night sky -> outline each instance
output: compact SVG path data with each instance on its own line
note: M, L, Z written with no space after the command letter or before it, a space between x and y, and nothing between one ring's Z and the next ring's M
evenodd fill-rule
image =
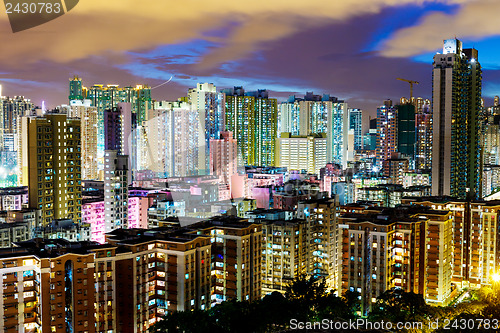
M431 74L433 54L441 51L443 39L456 37L462 40L465 48L474 47L479 50L479 60L483 67L483 95L488 106L493 96L500 93L500 1L496 0L280 0L227 1L221 0L82 0L73 10L51 22L23 32L12 33L6 14L0 14L0 82L3 86L3 95L25 95L39 105L43 99L48 107L67 103L68 79L74 75L80 76L87 87L95 83L124 85L147 84L154 87L174 76L171 82L153 90L153 99L174 99L185 95L188 88L199 82L212 82L219 88L243 85L247 90L269 89L275 97L286 97L291 94L303 95L307 90L319 94L328 93L348 102L350 107L361 107L372 115L385 98L396 100L409 94L409 84L396 80L397 76L421 82L413 91L416 96L431 98Z

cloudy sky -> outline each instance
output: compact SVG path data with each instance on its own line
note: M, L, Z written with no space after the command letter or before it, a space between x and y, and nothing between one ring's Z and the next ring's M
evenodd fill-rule
M87 86L97 83L126 85L147 84L154 87L174 76L171 82L152 91L154 99L177 99L198 82L212 82L220 88L242 85L248 90L267 89L280 98L293 94L303 95L308 90L319 94L328 93L348 101L351 107L360 107L372 114L385 98L396 100L409 94L409 85L395 79L399 77L420 81L413 91L415 95L430 98L432 58L442 47L443 39L456 37L464 41L464 47L476 47L479 51L479 60L483 67L483 94L488 104L493 95L500 94L500 60L497 56L500 50L500 0L253 0L248 2L219 0L82 0L72 11L46 24L17 33L12 33L7 15L0 13L0 83L3 87L3 95L25 95L40 104L43 99L48 107L67 103L69 77L79 75Z

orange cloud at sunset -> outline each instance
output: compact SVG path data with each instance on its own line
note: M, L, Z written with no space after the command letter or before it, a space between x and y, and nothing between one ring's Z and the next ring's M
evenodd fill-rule
M233 60L247 56L267 42L285 37L301 29L312 27L334 21L340 21L365 14L376 13L386 7L411 4L424 5L430 3L466 3L472 1L462 0L436 0L432 1L416 0L348 0L336 1L312 0L305 2L301 0L256 0L248 3L219 0L206 1L196 0L177 1L163 0L86 0L80 2L72 11L61 17L38 27L17 33L11 33L6 14L0 16L0 42L3 46L0 55L0 62L13 68L43 60L66 62L89 57L95 55L114 56L119 60L124 51L138 51L153 48L159 45L175 43L195 38L204 38L205 32L222 27L234 21L235 26L227 37L210 37L223 44L222 48L215 49L202 60L200 67L210 67L228 60Z

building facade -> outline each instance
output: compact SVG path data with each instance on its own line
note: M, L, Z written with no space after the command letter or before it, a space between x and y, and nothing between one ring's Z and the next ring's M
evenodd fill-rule
M281 137L276 139L276 158L275 167L285 167L289 170L305 170L309 173L319 175L320 171L327 163L327 141L326 134L321 134L305 136L291 136L290 133L281 133Z
M210 149L210 139L220 139L221 134L225 129L225 98L224 94L218 92L215 86L211 83L199 83L196 88L188 89L188 102L192 104L192 108L198 112L199 125L198 142L199 149L198 156L199 174L209 174L210 160L209 161Z
M383 105L377 109L377 129L376 152L376 159L380 167L383 161L391 158L393 154L397 152L397 145L398 141L397 134L397 121L398 113L397 115L398 108L392 105L392 101L386 100Z
M79 118L81 123L82 170L82 180L94 180L99 179L99 175L97 153L97 144L98 126L97 122L98 118L97 108L90 106L90 100L78 100L71 104L68 116L71 118Z
M128 195L129 173L128 156L118 154L117 150L105 150L105 154L104 159L105 163L104 170L104 191L105 213L105 233L110 232L118 228L128 228Z
M354 140L354 147L353 145L354 150L360 150L364 149L363 143L362 126L362 110L360 109L354 108L350 108L349 111L349 130L353 132Z
M462 49L462 42L456 39L449 39L444 41L443 53L434 55L433 82L433 135L432 158L432 177L433 195L439 196L448 195L464 199L468 195L476 199L482 197L481 179L482 175L481 164L481 130L480 125L482 72L478 59L478 52L474 49Z
M233 137L232 132L221 132L220 139L210 139L210 174L217 175L219 176L222 184L231 185L231 177L237 173L238 164L238 158L237 141Z
M69 118L64 114L48 114L44 117L21 117L20 148L18 152L18 159L20 163L20 185L28 186L29 196L29 207L42 210L42 224L47 225L58 219L71 219L78 225L81 221L81 124L80 119Z
M269 98L267 90L259 90L255 92L247 92L241 87L234 87L234 88L221 90L225 95L225 107L226 111L225 120L226 130L233 132L234 137L238 143L238 153L241 157L240 165L273 166L275 161L275 140L277 136L278 120L277 99Z

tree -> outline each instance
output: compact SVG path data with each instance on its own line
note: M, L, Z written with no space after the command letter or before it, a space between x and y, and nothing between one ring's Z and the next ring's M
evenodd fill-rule
M351 312L349 307L345 299L337 296L332 292L330 292L319 298L316 308L315 319L320 322L322 319L339 320L344 320L354 318L353 312Z
M349 290L345 292L343 297L346 304L351 315L352 316L348 318L352 318L356 317L356 314L361 311L361 302L360 298L361 294L360 293L356 291L351 291Z
M151 332L164 333L192 333L203 332L214 333L219 331L214 320L210 317L209 312L200 310L195 310L191 311L178 311L167 314L164 319L154 325L150 330Z
M198 310L173 312L166 315L164 319L152 327L150 332L163 333L184 333L205 332L230 333L234 332L243 333L279 332L287 329L291 319L296 319L300 321L321 321L322 319L343 320L354 318L354 313L359 310L358 293L348 292L342 297L337 297L333 291L328 291L325 280L310 276L300 275L287 286L285 296L278 292L274 292L257 301L252 302L231 300L223 302L205 311Z
M369 319L376 320L383 320L381 319L389 320L393 322L424 321L427 313L429 313L429 307L426 303L422 295L411 292L406 292L397 288L392 288L394 289L387 290L378 297L376 303L373 305L372 310L369 315Z
M240 302L233 300L229 301L223 302L209 310L210 314L215 320L220 332L239 332L243 333L264 332L265 326L266 326L257 315L257 309L259 305L259 302L255 302L251 303L246 301Z
M325 280L312 276L308 276L304 274L301 274L291 281L286 287L285 296L289 302L297 316L297 320L305 321L314 319L321 298L325 296L327 289Z
M289 300L284 297L281 293L277 292L273 292L273 293L266 295L260 302L257 315L265 323L266 327L266 331L281 331L286 328L290 321L295 315L295 313L290 305Z
M354 314L359 305L358 293L353 294L349 293L343 298L337 296L333 290L328 291L325 279L312 276L300 275L293 280L287 287L285 296L289 301L292 308L295 314L294 319L306 321L318 321L325 319L337 320L355 318Z

